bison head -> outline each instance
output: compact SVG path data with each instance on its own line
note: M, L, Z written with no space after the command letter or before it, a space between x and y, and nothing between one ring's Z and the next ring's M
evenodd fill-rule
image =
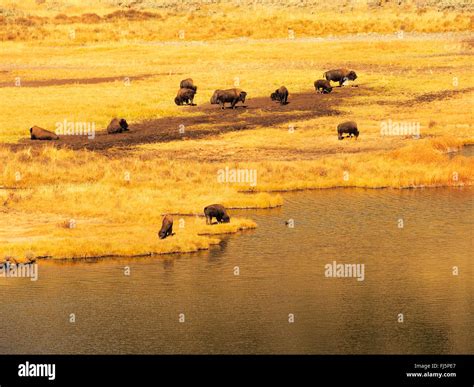
M271 100L275 101L276 99L277 101L277 93L275 92L273 93L271 93Z
M179 97L175 97L174 101L176 105L180 106L182 103L181 99Z
M219 92L217 89L213 94L210 101L211 104L217 104L218 102L218 98Z
M228 215L224 215L222 218L222 223L229 223L230 221L230 217Z
M128 130L128 124L126 120L122 118L119 122L120 127L124 130Z
M246 100L247 93L243 91L241 91L239 96L239 100L243 102L241 103L245 103L245 98Z
M352 81L356 80L357 79L357 75L356 74L354 71L350 71L347 76L347 80L348 79Z
M160 239L165 239L166 237L166 231L164 230L160 230L158 234Z

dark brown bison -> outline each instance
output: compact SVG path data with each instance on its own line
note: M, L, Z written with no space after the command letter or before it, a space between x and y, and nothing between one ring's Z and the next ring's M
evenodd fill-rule
M121 133L124 131L128 131L128 124L126 120L122 118L122 119L113 118L107 127L107 132L110 134Z
M342 123L337 126L338 137L339 141L343 139L343 134L345 133L349 134L349 137L352 137L353 134L357 139L359 135L359 130L358 132L357 124L353 121L348 121L343 123Z
M217 222L220 223L228 223L230 222L230 218L226 211L225 207L219 204L214 204L204 208L204 212L206 219L206 224L212 224L212 217L216 218Z
M178 92L176 97L175 98L174 102L175 101L176 105L180 106L185 104L194 106L193 99L194 99L195 91L192 89L185 88L181 88Z
M160 239L164 239L169 236L174 234L172 229L173 225L173 219L171 215L165 215L162 222L162 226L159 232L158 231L158 235Z
M245 103L246 95L248 94L240 89L234 88L232 89L220 90L216 90L212 96L210 100L211 104L219 104L223 110L225 107L225 103L230 103L232 108L234 109L237 102L242 101L240 102Z
M187 78L187 79L181 81L180 84L180 88L183 89L190 89L194 91L196 94L197 90L197 86L195 86L192 79L191 78Z
M30 136L32 140L58 140L59 138L55 133L44 129L37 126L34 126L30 128Z
M285 86L282 86L278 89L274 91L276 92L272 93L270 97L272 101L279 101L281 105L287 104L288 98L289 93L288 90Z
M341 69L337 69L328 71L323 74L323 77L328 81L339 82L339 86L342 86L345 81L349 80L353 81L358 78L357 77L356 73L354 71L343 68Z
M332 87L329 82L330 81L321 79L314 82L314 86L316 90L316 92L321 93L329 93L332 91Z

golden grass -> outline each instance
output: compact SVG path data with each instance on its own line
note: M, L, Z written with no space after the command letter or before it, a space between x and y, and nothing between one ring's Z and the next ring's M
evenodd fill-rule
M212 41L197 44L184 41L172 44L121 41L113 42L118 21L84 24L73 42L59 37L71 24L47 22L43 27L29 27L29 33L47 38L38 45L31 36L21 36L0 46L0 93L2 100L0 111L0 256L11 255L21 259L27 254L57 258L180 252L189 252L208 248L220 240L213 234L233 232L257 226L252 220L233 217L231 223L207 226L202 215L203 206L219 202L231 208L263 208L283 205L283 198L276 191L341 187L390 188L473 185L474 179L474 159L461 156L448 157L448 152L474 141L471 108L474 84L472 77L472 48L465 35L387 39L375 36L370 40L336 40ZM207 103L214 88L231 87L237 76L250 98L265 96L284 83L292 93L313 92L313 81L321 77L323 70L342 66L355 68L359 76L352 95L335 107L342 114L303 120L291 116L296 112L270 114L287 114L296 131L289 133L288 123L217 135L202 139L140 145L128 150L112 149L105 152L29 147L13 152L2 143L13 143L27 136L29 127L35 124L53 130L57 121L93 121L101 131L113 116L124 116L132 124L147 119L205 114L174 106L173 99L180 80L191 75L198 85L197 104ZM464 30L467 13L440 14L420 13L419 24L410 23L417 11L413 9L404 17L392 10L380 9L364 17L361 10L341 18L347 24L335 22L340 15L331 14L332 31L323 20L313 32L350 33L349 21L363 31L374 17L381 18L381 32L395 32L401 26L393 20L404 20L408 30L429 31ZM249 32L252 37L285 37L289 17L299 38L313 28L316 16L296 14L291 17L270 9L243 19L256 27ZM232 26L240 12L236 9L217 14L204 29L192 27L203 24L198 13L185 24L197 34L189 39L220 39L237 36ZM258 185L218 183L217 170L225 167L257 169ZM422 138L417 140L409 136L380 137L381 124L387 120L420 123ZM125 31L136 31L138 40L172 40L175 29L154 30L153 21L126 22ZM338 141L335 131L336 124L345 119L357 120L361 133L359 139ZM175 214L174 236L161 241L156 237L164 213ZM73 8L67 8L68 16L91 12L92 3L73 2ZM214 36L207 29L230 18L229 28ZM55 13L25 2L33 14L51 18ZM269 17L269 24L286 26L281 30L271 31L266 22L256 23L257 18ZM254 110L241 114L267 117L269 112ZM177 10L165 23L171 23L183 17ZM27 83L40 81L52 84L29 88ZM102 17L112 11L105 7L95 11ZM23 87L13 87L14 77L20 77ZM131 77L130 87L125 85L123 77ZM105 78L96 83L83 80Z

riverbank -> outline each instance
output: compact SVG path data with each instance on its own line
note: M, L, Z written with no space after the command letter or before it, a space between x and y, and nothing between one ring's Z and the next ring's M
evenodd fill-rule
M177 253L207 249L222 239L214 234L232 233L257 226L251 219L232 217L231 224L205 226L203 207L218 202L229 208L270 208L285 205L279 192L340 187L383 188L454 187L474 185L474 159L451 152L474 141L470 104L474 94L474 81L471 76L473 50L472 39L450 33L421 41L405 36L385 41L357 39L336 41L284 40L270 45L264 41L216 41L208 45L146 45L129 41L78 47L74 42L58 47L12 41L1 46L0 90L3 103L0 109L0 188L0 259L8 255L21 259L27 256L60 258ZM95 138L70 136L53 143L33 142L28 139L28 128L35 124L51 130L64 121L95 124ZM315 94L313 83L325 70L344 66L355 69L359 78L347 87L337 87L328 95ZM222 111L208 101L216 88L232 87L236 83L249 93L245 108ZM180 80L190 75L198 86L195 107L179 107L172 103ZM358 139L337 140L336 128L340 121L355 120L361 133ZM176 235L163 241L156 238L163 214L175 214ZM110 136L103 131L113 116L125 117L130 125L130 133ZM290 91L289 104L281 107L270 100L269 94L284 83ZM176 226L182 217L185 227ZM12 84L19 77L20 87Z

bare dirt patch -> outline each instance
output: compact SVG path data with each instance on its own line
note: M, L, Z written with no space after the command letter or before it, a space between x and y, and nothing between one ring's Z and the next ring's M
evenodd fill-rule
M195 116L187 116L163 117L130 124L130 131L125 133L110 135L103 131L99 131L93 139L89 139L85 136L61 136L59 141L47 142L33 141L29 139L22 140L17 144L7 145L13 148L19 148L27 146L39 147L49 145L77 150L82 149L101 151L116 147L127 148L146 143L165 142L182 139L197 139L228 132L253 129L259 127L270 127L325 116L336 116L342 114L337 108L345 99L355 95L366 95L372 91L367 88L336 87L331 94L318 94L313 91L299 94L291 94L287 105L280 105L272 101L267 97L249 98L243 107L241 103L234 109L227 108L223 110L217 105L205 104L197 106L185 106L178 108L184 112L199 113ZM179 131L184 127L184 133Z

